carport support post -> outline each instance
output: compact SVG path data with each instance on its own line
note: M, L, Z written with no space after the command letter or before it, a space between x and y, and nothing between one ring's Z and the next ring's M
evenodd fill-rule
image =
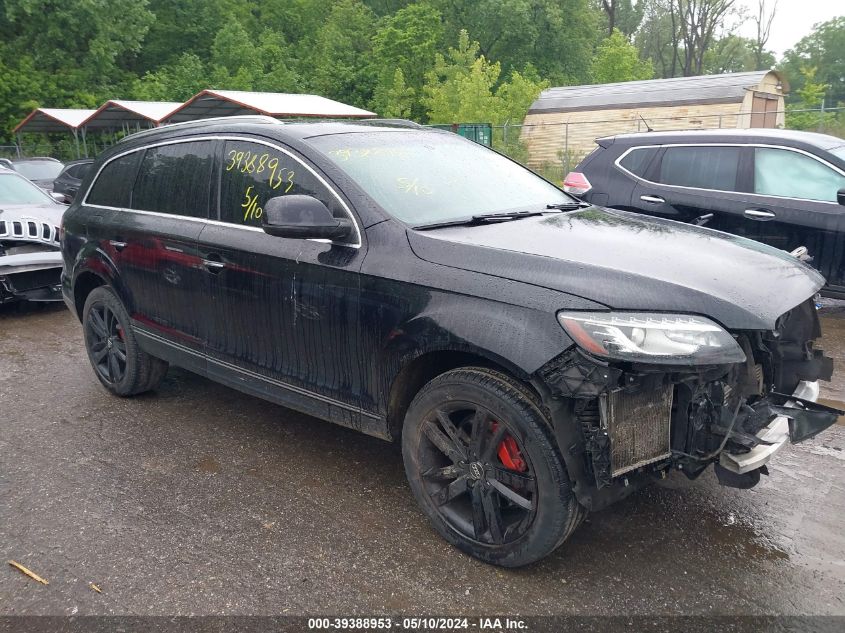
M82 133L83 147L84 153L86 158L88 158L88 152L86 134L86 127L82 127L81 129Z
M75 127L73 130L73 135L75 140L76 156L78 160L80 157L80 151L78 133L78 131Z
M16 151L17 157L19 160L22 156L22 137L20 133L19 132L16 136Z

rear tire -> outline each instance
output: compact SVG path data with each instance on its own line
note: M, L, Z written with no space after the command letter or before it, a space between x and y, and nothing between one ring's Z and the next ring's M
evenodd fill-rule
M168 363L148 354L141 349L134 334L128 313L113 290L101 285L90 293L85 302L82 321L86 349L95 374L100 381L110 392L123 397L139 394L156 388L167 372Z
M586 511L575 499L567 472L551 431L551 427L535 396L523 385L502 373L484 368L462 368L440 375L424 386L411 403L404 422L402 445L406 473L414 496L441 536L464 552L488 563L508 567L517 567L534 562L548 555L564 542L584 518Z

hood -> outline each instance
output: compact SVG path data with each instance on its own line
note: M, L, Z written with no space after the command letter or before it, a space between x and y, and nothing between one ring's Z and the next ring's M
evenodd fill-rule
M616 309L692 313L708 316L730 329L774 329L777 318L817 292L825 281L819 273L787 253L747 239L696 226L614 210L593 207L574 212L540 216L496 224L451 227L427 231L408 231L410 245L418 257L433 263L483 273L576 295Z
M63 214L68 207L65 205L57 203L45 202L44 204L20 205L0 204L0 220L10 221L13 219L35 219L43 221L57 227L60 225Z

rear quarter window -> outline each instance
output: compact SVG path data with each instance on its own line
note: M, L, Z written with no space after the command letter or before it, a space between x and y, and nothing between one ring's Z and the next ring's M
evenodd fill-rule
M138 150L115 159L107 163L102 169L96 179L86 200L88 204L121 208L129 207L130 197L142 151Z
M645 147L632 149L618 162L620 166L629 172L639 177L644 178L650 165L658 152L659 147Z

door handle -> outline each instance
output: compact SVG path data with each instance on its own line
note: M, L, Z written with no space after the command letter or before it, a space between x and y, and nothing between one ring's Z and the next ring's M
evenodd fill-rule
M117 252L122 251L127 245L127 243L123 241L115 240L110 240L109 243Z
M755 220L764 221L772 219L776 217L776 214L772 212L767 210L755 209L746 209L744 212L745 217Z
M664 203L665 199L659 196L647 195L640 196L640 200L645 202L652 203Z
M210 272L215 274L219 272L226 267L226 264L222 261L211 259L203 259L202 262L206 269Z

